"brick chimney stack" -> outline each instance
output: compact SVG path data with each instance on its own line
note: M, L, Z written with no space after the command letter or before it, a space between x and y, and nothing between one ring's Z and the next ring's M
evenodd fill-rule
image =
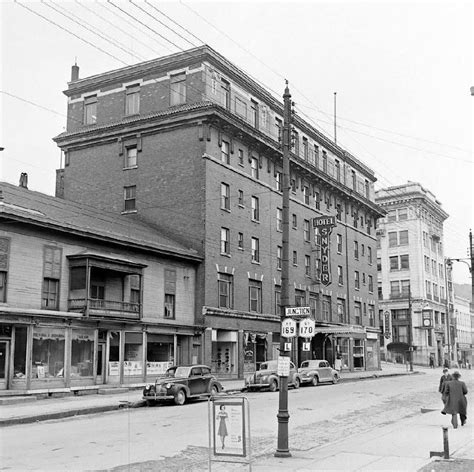
M28 174L24 172L22 172L20 176L19 187L23 188L28 189Z
M71 82L77 81L79 78L79 67L76 62L72 67L71 70Z

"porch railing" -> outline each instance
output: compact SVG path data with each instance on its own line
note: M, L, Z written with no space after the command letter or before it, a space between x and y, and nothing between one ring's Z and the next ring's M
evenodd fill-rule
M140 303L111 300L78 298L68 300L68 310L73 311L86 313L87 307L89 311L88 315L93 314L107 316L116 316L137 319L140 317Z

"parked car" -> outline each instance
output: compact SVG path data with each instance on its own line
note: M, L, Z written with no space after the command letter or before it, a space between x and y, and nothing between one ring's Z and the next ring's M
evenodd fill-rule
M219 381L211 373L210 367L203 365L191 365L187 366L174 366L169 368L166 372L164 377L157 378L154 384L147 384L143 391L143 398L147 403L150 406L163 401L173 401L177 405L183 405L188 399L208 397L223 391L223 387Z
M300 375L302 383L310 383L315 386L323 382L328 382L337 383L340 377L339 372L331 367L328 361L324 360L307 360L302 362L298 372Z
M273 392L279 390L279 377L277 372L278 362L277 360L270 360L272 361L262 362L259 369L253 375L249 375L245 380L245 388L250 391L255 390L268 389ZM297 389L300 385L301 381L300 377L294 364L290 361L290 374L288 378L288 386L292 386Z

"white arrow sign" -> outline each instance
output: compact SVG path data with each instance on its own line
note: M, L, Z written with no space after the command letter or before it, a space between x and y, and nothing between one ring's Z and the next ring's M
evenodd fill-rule
M309 318L304 318L306 319L301 320L299 324L299 336L302 337L307 337L305 338L313 337L315 333L315 321Z

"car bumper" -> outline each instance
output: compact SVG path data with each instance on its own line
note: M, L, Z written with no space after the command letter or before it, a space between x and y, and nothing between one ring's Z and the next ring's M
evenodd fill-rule
M174 399L174 395L167 394L163 393L164 394L157 394L143 395L143 400L161 401L173 400Z

